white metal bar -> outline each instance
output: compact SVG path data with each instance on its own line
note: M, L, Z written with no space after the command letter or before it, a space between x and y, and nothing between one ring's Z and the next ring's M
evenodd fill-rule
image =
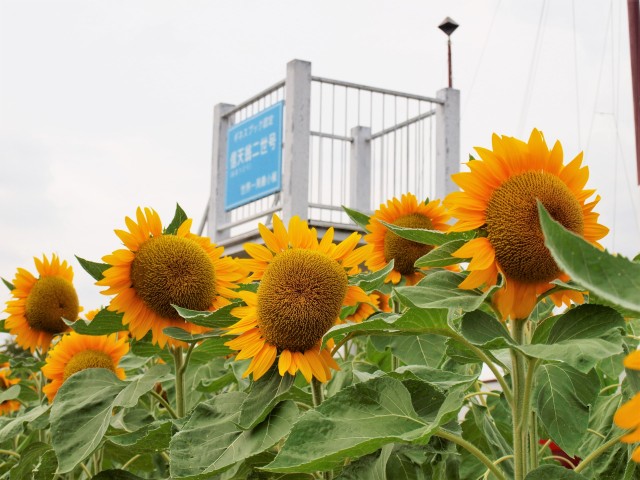
M315 136L322 138L326 138L334 140L344 141L349 142L353 142L353 137L350 137L341 135L337 135L315 131L310 131L310 135Z
M443 103L436 108L436 162L434 175L436 182L434 194L436 198L443 199L449 193L457 190L457 185L451 180L451 175L459 171L460 163L460 94L459 90L448 88L437 91L438 98L442 99Z
M418 122L424 119L436 114L436 110L429 110L429 111L411 118L405 121L375 133L371 134L371 139L375 139L396 131L409 125L413 123Z
M378 93L396 96L409 98L417 100L429 102L437 104L442 104L444 101L438 98L424 96L401 92L393 90L380 88L338 80L330 79L323 77L313 76L310 78L314 81L346 87L358 89L367 90Z
M263 210L252 215L247 216L241 219L218 226L215 230L222 231L228 231L232 228L267 215L278 212L278 211L282 210L282 205L276 205L272 207L264 210Z
M233 109L234 105L224 104L217 104L214 108L212 151L211 188L212 193L209 198L208 219L208 233L214 243L216 243L229 237L229 231L220 231L216 226L228 222L229 218L229 214L224 209L226 189L226 161L227 133L229 126L229 117L225 114Z
M261 99L267 95L285 86L285 80L281 80L273 85L235 106L224 114L225 117L228 117L234 114L239 112L253 103Z

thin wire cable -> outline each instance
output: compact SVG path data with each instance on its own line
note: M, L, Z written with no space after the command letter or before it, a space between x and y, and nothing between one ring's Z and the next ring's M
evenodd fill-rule
M463 119L466 112L468 104L469 104L478 73L481 67L487 47L489 39L491 35L498 11L501 4L502 0L498 0L495 8L493 14L481 51L472 79L470 86L467 91L466 96L462 110L462 117Z
M521 136L524 135L524 129L535 85L535 79L537 75L538 65L542 47L545 27L546 25L547 1L543 0L541 11L539 19L529 73L525 90L524 99L518 129Z
M598 94L600 90L602 75L604 68L604 63L608 38L609 30L611 26L612 18L613 0L610 1L609 11L605 25L606 25L603 42L600 66L595 94L594 103L589 131L585 153L589 153L595 119L597 113L596 109L598 98Z
M575 4L575 0L572 0L572 21L573 35L574 57L575 88L576 96L576 118L577 126L578 144L580 148L582 147L581 136L581 127L580 106L579 83L578 53L577 44L577 30L576 25Z

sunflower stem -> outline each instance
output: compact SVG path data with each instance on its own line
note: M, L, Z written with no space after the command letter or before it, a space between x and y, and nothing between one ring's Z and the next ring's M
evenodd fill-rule
M159 394L154 390L149 390L149 394L157 400L167 411L171 416L171 417L175 419L179 418L176 412L166 400Z
M173 352L175 367L175 380L176 412L178 418L184 417L186 408L185 408L184 385L184 370L183 365L184 363L182 347L175 347Z
M525 360L519 352L511 348L513 399L512 408L513 430L514 464L514 480L523 480L526 474L526 458L528 444L527 440L528 434L524 417L526 414L528 420L529 409L525 403L527 400L525 373ZM526 321L519 319L513 319L510 323L512 339L519 345L524 343L525 325Z
M596 459L612 446L619 442L621 438L628 434L631 430L628 430L619 435L614 437L607 442L602 445L587 456L574 470L577 473L579 473L587 467L592 461Z
M316 408L323 402L324 398L323 386L322 382L317 379L313 377L311 382L311 386L313 403L314 408ZM324 480L332 480L334 474L330 471L326 471L322 472L319 472Z
M498 480L506 480L506 478L502 472L497 466L497 464L493 462L481 451L471 443L459 436L449 432L441 428L437 428L435 435L452 442L463 448L473 455L485 465L494 475Z

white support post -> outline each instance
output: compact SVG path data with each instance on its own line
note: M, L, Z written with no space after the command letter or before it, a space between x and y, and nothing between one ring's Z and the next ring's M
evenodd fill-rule
M214 107L211 180L211 191L209 201L208 216L207 223L209 236L215 244L229 238L229 230L218 231L218 227L229 222L230 214L225 211L224 204L226 189L225 181L226 175L226 163L227 133L229 126L229 119L225 114L233 108L233 105L220 103Z
M350 173L350 204L346 206L362 212L370 212L371 208L371 130L369 127L356 126L351 129L351 135L353 139L351 144Z
M287 220L296 215L303 219L308 219L309 187L309 153L310 131L311 89L311 63L300 60L293 60L288 63L285 84L285 112L283 166L282 191L283 218Z
M460 91L452 88L446 88L437 91L437 98L445 103L436 105L436 149L435 186L434 199L443 199L448 193L459 190L451 178L452 174L459 172L460 168Z

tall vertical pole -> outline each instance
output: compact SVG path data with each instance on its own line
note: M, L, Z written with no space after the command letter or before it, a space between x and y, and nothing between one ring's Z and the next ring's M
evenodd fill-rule
M438 90L436 97L444 103L436 105L436 162L434 175L435 179L435 199L443 199L449 193L457 190L457 186L451 179L452 174L459 172L460 164L460 91L452 88Z
M353 139L351 144L350 169L350 204L347 206L362 212L371 212L371 206L371 129L368 127L356 126L351 129L351 135Z
M449 35L448 38L448 87L452 89L452 63L451 44L451 40Z
M631 66L632 82L632 90L634 110L635 136L637 175L638 186L640 183L640 25L640 10L639 6L640 0L627 0L628 14L629 31Z
M311 63L300 60L293 60L288 63L285 84L285 115L284 138L283 173L282 192L283 218L288 219L296 215L303 219L308 219L309 189L309 157L311 93Z
M224 205L226 190L226 163L227 133L229 126L229 120L226 115L234 106L222 103L215 105L214 110L212 152L211 185L211 192L209 200L208 217L207 221L208 229L208 235L214 243L219 243L221 240L228 239L230 233L228 229L223 230L219 230L220 226L229 222L229 213L225 211Z

